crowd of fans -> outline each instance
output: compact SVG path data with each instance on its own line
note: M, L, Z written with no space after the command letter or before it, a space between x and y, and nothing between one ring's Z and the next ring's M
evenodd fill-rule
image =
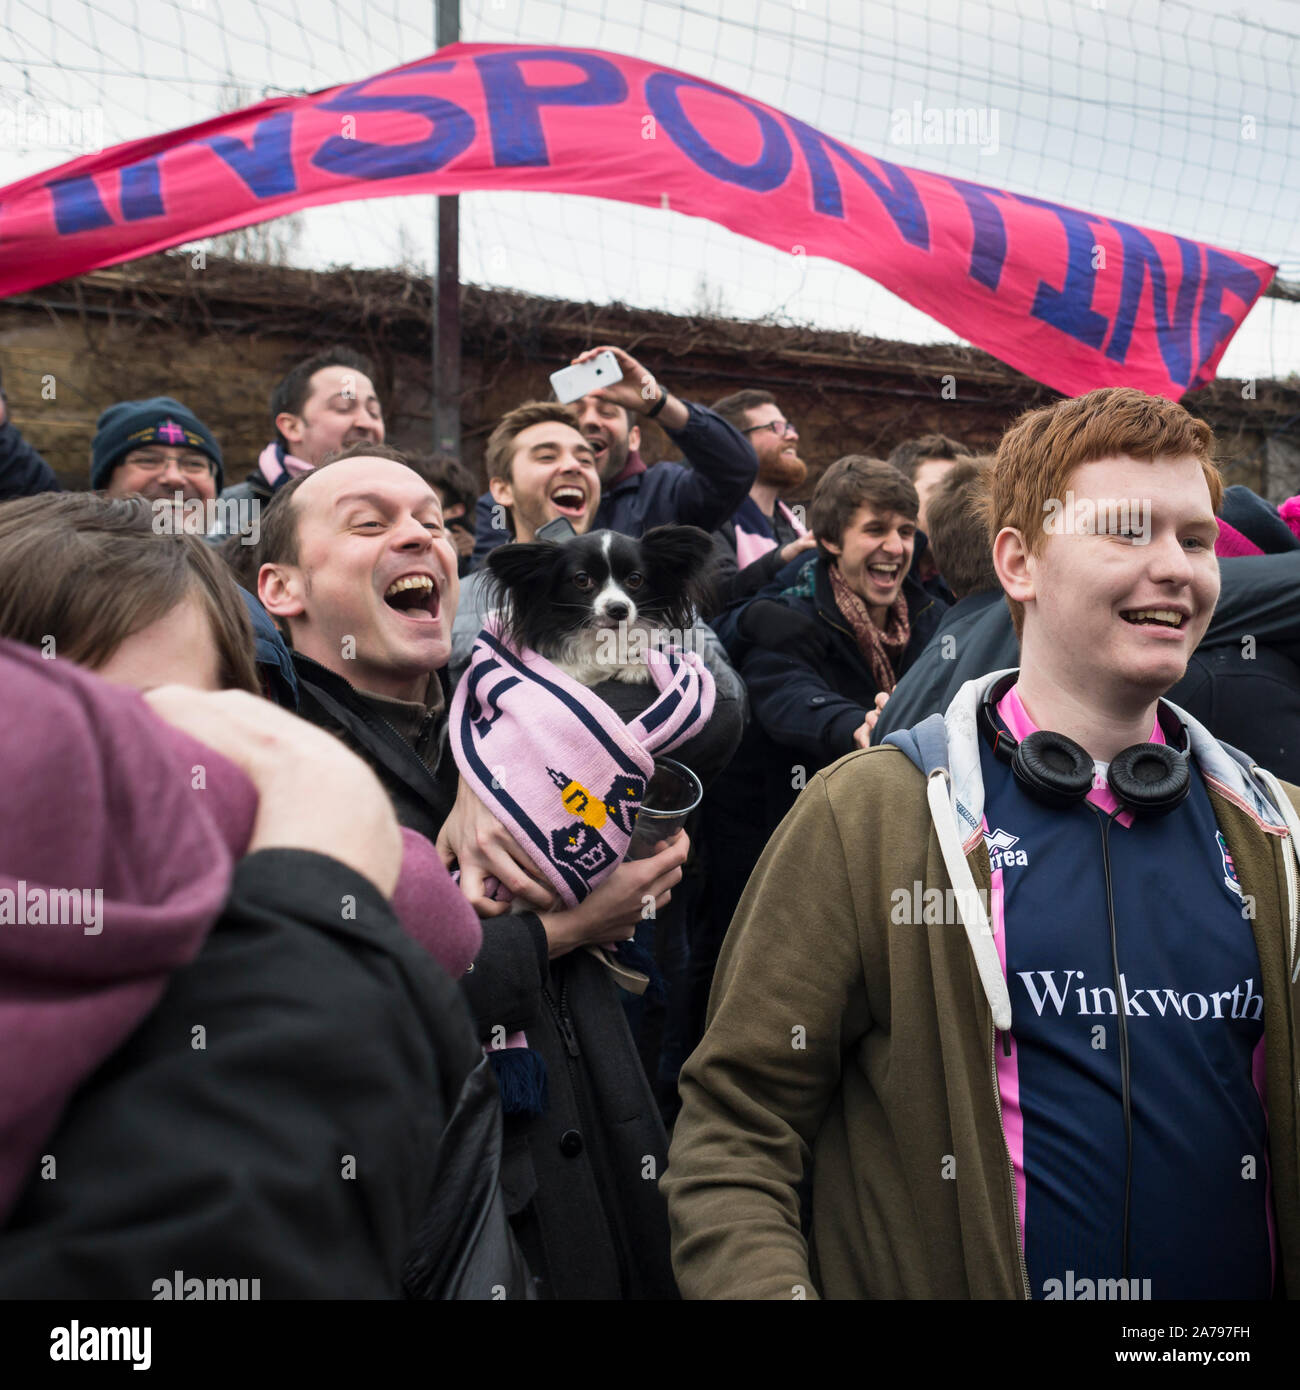
M737 964L739 930L760 942L756 903L784 891L789 934L814 907L787 833L819 772L949 708L968 681L1019 666L1019 632L990 551L991 480L1003 462L939 434L899 441L887 460L853 454L827 463L810 495L797 427L759 383L707 406L678 398L621 348L622 382L573 402L526 401L501 418L486 445L486 493L457 459L392 449L369 362L342 346L296 365L271 395L272 437L242 481L231 484L217 433L172 396L113 403L99 416L85 492L66 492L6 414L0 414L0 662L7 714L0 738L12 795L0 811L0 884L12 900L102 889L100 931L57 925L0 925L0 1296L152 1297L155 1280L259 1278L262 1297L649 1298L725 1294L726 1202L704 1152L727 1148L709 1067L743 1087L726 1055L746 1021L709 998L724 944ZM645 858L611 859L567 895L528 836L521 794L484 799L456 720L485 727L520 678L644 736L687 678L702 710L687 737L656 744L700 779L703 802ZM712 545L694 622L671 636L692 662L652 681L620 669L584 684L499 650L503 575L560 519L574 537L699 527ZM1207 730L1292 784L1300 774L1300 501L1277 508L1237 485L1218 508L1219 604L1170 699ZM558 720L535 769L487 768L491 788L511 792L530 770L548 774L602 853L639 802L596 780L598 763ZM818 1177L806 1153L780 1200L793 1237L806 1240ZM683 460L645 465L641 420L656 419ZM696 1108L669 1152L691 1054ZM584 571L566 578L599 609L601 579ZM1087 398L1101 415L1139 393L1107 390ZM903 1252L892 1291L916 1292ZM618 592L656 581L647 562ZM765 988L781 993L780 963L771 955Z

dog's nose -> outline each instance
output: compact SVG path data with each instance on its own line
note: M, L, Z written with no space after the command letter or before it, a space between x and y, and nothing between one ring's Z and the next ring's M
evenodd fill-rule
M607 616L615 621L622 621L628 618L630 611L629 607L624 603L615 601L606 605L605 611Z

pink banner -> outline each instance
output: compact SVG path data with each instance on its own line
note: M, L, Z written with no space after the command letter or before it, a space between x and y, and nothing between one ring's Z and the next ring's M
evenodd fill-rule
M88 155L0 190L0 295L10 294L315 205L380 196L528 189L596 196L701 216L786 252L826 257L865 274L1001 360L1065 394L1122 383L1174 398L1210 380L1228 342L1276 269L1256 258L1037 199L906 168L858 151L777 110L706 81L628 57L587 50L463 44L377 76L301 98L278 98L207 122Z

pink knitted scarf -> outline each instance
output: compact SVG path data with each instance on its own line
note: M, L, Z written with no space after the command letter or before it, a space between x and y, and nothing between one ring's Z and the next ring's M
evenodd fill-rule
M449 734L459 771L481 801L495 813L568 907L577 904L623 860L638 810L654 768L654 754L684 744L709 721L716 693L711 673L695 653L650 649L646 659L659 696L637 719L625 725L610 706L535 652L514 650L491 621L480 634L452 703Z

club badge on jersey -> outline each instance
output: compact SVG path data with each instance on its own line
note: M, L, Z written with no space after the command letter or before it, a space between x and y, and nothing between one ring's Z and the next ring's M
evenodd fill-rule
M1216 831L1215 836L1222 862L1223 874L1223 881L1228 890L1239 899L1245 898L1235 868L1233 860L1225 839L1221 831Z

